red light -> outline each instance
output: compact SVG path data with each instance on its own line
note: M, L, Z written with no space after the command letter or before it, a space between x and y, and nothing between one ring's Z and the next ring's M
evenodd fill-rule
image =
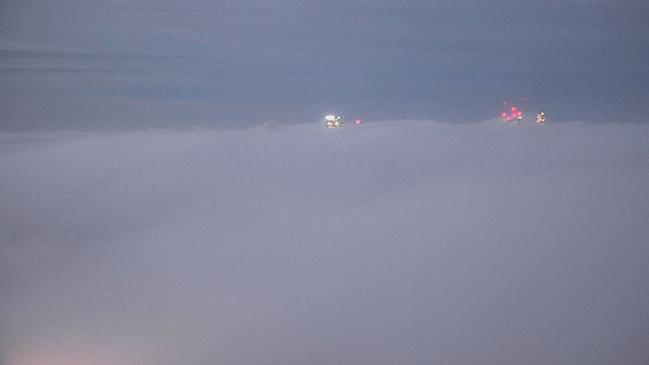
M518 107L514 106L510 108L510 110L508 106L508 111L502 113L501 115L504 121L513 122L517 120L522 120L523 118L523 113Z

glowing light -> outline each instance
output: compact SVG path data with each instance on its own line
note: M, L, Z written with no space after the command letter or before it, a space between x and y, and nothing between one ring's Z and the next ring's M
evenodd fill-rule
M518 107L515 106L511 107L510 112L504 112L501 114L502 118L506 121L511 122L515 120L522 120L523 118L523 113Z

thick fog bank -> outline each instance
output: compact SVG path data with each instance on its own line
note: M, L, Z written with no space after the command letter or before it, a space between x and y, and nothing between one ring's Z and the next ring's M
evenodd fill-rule
M528 123L508 128L496 122L462 125L389 121L328 131L317 125L229 131L196 130L107 133L0 134L0 361L1 365L363 364L647 364L649 352L649 125L568 123L539 126Z

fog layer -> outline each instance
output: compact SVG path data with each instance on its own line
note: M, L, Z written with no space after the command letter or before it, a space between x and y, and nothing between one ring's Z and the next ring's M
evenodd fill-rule
M646 364L649 359L649 189L649 125L569 123L539 127L530 123L508 128L494 121L460 126L437 123L386 122L326 131L319 124L270 129L65 133L1 134L0 142L0 363L7 365L328 364Z

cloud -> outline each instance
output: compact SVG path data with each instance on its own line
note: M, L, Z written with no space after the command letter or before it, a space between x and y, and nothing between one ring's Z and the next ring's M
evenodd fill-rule
M572 123L505 127L495 121L464 125L405 122L368 123L331 132L310 124L272 129L112 132L0 134L0 342L4 365L49 364L208 364L453 363L532 364L587 362L641 364L647 356L646 284L649 279L646 220L649 213L646 125Z

